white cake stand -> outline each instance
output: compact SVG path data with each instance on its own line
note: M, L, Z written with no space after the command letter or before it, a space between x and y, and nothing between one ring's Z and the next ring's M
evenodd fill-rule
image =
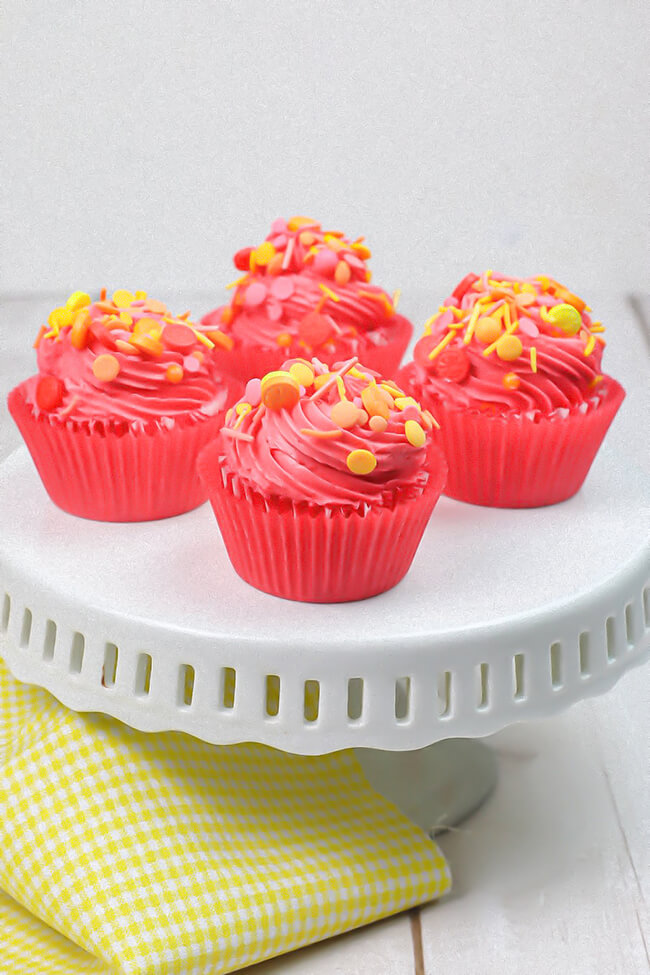
M47 498L24 447L0 466L0 585L2 653L16 678L45 687L70 709L105 712L143 731L181 730L213 743L256 741L295 753L316 754L356 746L369 778L423 826L430 829L459 820L483 799L495 782L494 759L475 742L453 740L444 746L425 747L448 739L477 739L518 721L550 715L586 697L607 691L626 670L646 658L650 644L650 502L644 458L618 441L615 454L606 444L580 494L564 504L533 510L490 510L441 499L408 576L395 590L363 602L327 606L289 602L260 593L242 582L231 569L209 506L167 521L125 525L86 522L61 512Z

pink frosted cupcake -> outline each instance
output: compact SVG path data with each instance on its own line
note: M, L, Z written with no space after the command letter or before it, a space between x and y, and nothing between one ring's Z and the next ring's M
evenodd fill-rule
M80 517L110 521L134 521L161 518L185 512L205 501L206 495L195 470L198 453L221 427L227 402L240 394L242 386L233 379L220 377L212 353L215 344L185 316L173 317L162 302L149 299L145 293L120 291L93 303L88 295L76 291L62 307L54 310L36 340L38 373L14 388L8 398L9 408L26 442L48 494L57 506Z
M202 324L219 329L220 336L225 333L230 347L218 353L223 368L244 381L277 368L289 357L317 355L323 361L330 362L357 355L371 368L385 375L392 375L398 367L412 333L411 323L396 313L397 299L370 283L371 274L366 263L371 254L361 238L351 242L342 233L322 231L320 223L305 217L275 220L267 238L260 246L241 249L234 257L235 266L245 273L234 283L231 304L215 309L202 319Z
M332 371L318 360L288 359L282 369L248 382L243 399L229 411L221 435L200 454L199 467L232 564L242 579L263 591L290 599L317 602L337 602L366 598L395 586L408 570L432 510L445 483L446 465L441 451L429 442L435 420L391 382L385 382L354 358Z
M425 326L425 333L415 347L414 361L402 369L398 380L436 414L441 426L436 438L445 452L450 469L445 494L475 504L505 507L529 507L553 504L571 497L581 486L625 394L618 382L601 372L604 327L591 319L586 303L553 280L543 276L526 279L509 278L489 271L480 276L469 274Z

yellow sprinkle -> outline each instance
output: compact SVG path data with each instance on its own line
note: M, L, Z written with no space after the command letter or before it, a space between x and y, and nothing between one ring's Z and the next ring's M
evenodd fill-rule
M503 311L504 321L505 327L507 332L511 332L512 324L510 312L510 306L508 302L504 300Z
M127 325L133 325L133 320L131 316L124 312L120 312L119 316L119 320L123 323Z
M532 372L535 373L537 372L537 351L535 347L530 347L530 361Z
M596 337L593 335L591 335L587 342L587 343L583 351L583 355L588 356L592 353L596 342Z
M69 297L66 302L65 307L69 310L74 312L90 305L91 300L89 295L80 291L74 291Z
M604 377L602 374L598 374L600 375L595 375L590 384L591 388L595 386L602 381L603 381Z
M123 289L119 289L113 293L112 298L113 303L118 307L128 307L135 299L135 294Z
M426 441L426 435L424 430L416 420L407 420L404 427L405 434L407 439L412 446L417 447L423 446Z
M248 275L244 275L225 286L227 290L234 288L244 283L248 280Z
M385 383L381 383L380 387L391 395L394 401L395 400L405 395L403 391L389 385Z
M592 322L591 327L591 333L600 333L605 331L605 329L601 322Z
M340 302L340 297L334 292L325 285L319 282L319 286L321 290L327 297L336 302Z
M346 399L346 392L345 385L342 378L338 375L336 379L337 390L339 394L340 399L342 400Z
M475 304L470 317L463 341L465 344L469 344L473 336L477 321L483 310L480 298Z
M418 402L414 398L409 396L399 397L395 399L395 405L399 410L403 410L410 406L414 406L419 409L420 408Z
M290 375L302 386L306 388L310 386L314 383L314 371L307 363L297 362L291 365L289 369Z
M377 460L373 453L364 449L358 449L350 452L347 457L346 462L348 469L353 473L359 475L365 475L371 473L377 465Z
M143 291L136 291L135 294L135 300L146 300L147 296L147 292Z
M244 417L252 410L252 406L247 403L240 403L236 405L235 410L238 417L233 429L237 429L243 421Z
M215 343L210 340L206 335L197 330L193 329L194 333L199 341L201 342L209 348L212 349L215 347Z
M437 317L437 313L428 318L424 324L424 329L426 334L426 329L430 329L430 327L436 318Z
M254 251L256 264L260 266L267 266L276 254L276 250L273 244L268 241L266 241L257 247L258 248Z
M393 307L396 311L401 295L401 290L398 289L393 293L392 300Z
M449 331L439 344L429 353L428 358L430 361L437 357L448 344L452 341L456 334L455 331Z

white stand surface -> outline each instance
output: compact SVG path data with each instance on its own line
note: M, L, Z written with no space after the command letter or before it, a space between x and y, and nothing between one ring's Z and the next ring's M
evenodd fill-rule
M626 337L622 350L608 349L608 370L623 380L630 393L582 492L568 504L534 512L497 513L515 517L502 542L493 522L488 533L501 558L486 553L487 528L481 519L496 514L442 500L410 576L391 596L414 601L414 614L394 612L397 602L381 611L389 641L374 642L378 653L403 666L390 670L383 697L367 693L374 673L358 669L368 656L383 597L348 607L357 613L352 634L342 617L313 629L309 614L321 608L280 602L304 635L320 630L316 653L300 656L295 641L278 647L278 619L266 611L272 598L253 593L266 604L261 616L274 661L289 652L299 674L291 687L303 691L293 704L302 741L328 742L324 682L313 663L335 653L345 688L340 697L358 713L360 677L364 691L360 716L337 715L336 734L345 726L345 744L367 744L357 732L379 733L373 708L382 699L392 748L413 748L414 742L458 735L461 721L484 722L468 734L480 735L534 714L549 713L610 685L647 650L647 615L643 615L648 526L647 386L644 349L629 313L609 301ZM413 924L404 916L253 969L262 973L404 975L425 970L500 972L636 973L647 970L648 832L648 683L646 669L625 679L605 700L586 703L549 723L508 728L494 739L502 773L495 797L466 826L440 840L454 866L455 894L421 913L422 958L411 940ZM74 686L68 661L93 661L95 679L108 702L119 698L119 656L113 686L102 686L101 674L116 661L108 642L121 649L119 632L97 634L91 621L113 606L109 595L94 587L98 600L67 632L66 683ZM39 607L27 632L23 614L34 594L12 584L8 639L26 659L55 666L57 642L50 628L44 662ZM194 549L191 582L210 580L210 610L232 600L235 586L222 593L218 535L209 520L210 540ZM129 562L118 566L142 596L132 622L153 626L151 562L145 560L137 574ZM51 508L46 530L64 550L74 549L73 520ZM31 530L39 531L47 501L25 467L19 478L24 497L38 498ZM316 722L304 719L304 680L320 681L320 708ZM62 583L40 565L37 576L54 590L41 593L58 605L63 595L78 609L80 601L61 591ZM3 565L23 566L16 546L0 534ZM260 727L282 718L258 713L270 698L258 687L253 719ZM424 700L418 694L422 675L414 665L429 655L434 659ZM26 374L24 355L2 375L4 388ZM512 637L505 650L486 657L486 629L501 640ZM32 323L38 302L18 302L9 311ZM175 710L191 712L196 702L180 704L178 680L173 680L169 691ZM537 575L512 593L507 584L523 576L534 558ZM80 582L84 567L65 576L73 596L92 579ZM491 574L467 575L477 555L488 559ZM422 641L437 633L439 646L411 643L413 627ZM154 654L162 644L139 641L138 652ZM544 686L545 701L537 711L531 692ZM493 678L501 658L510 683ZM464 601L448 601L469 580ZM435 721L419 718L425 705L436 712ZM213 636L211 615L197 630ZM534 536L522 516L539 520ZM89 658L75 633L88 636ZM456 546L456 560L444 560L450 544ZM206 508L184 517L203 520ZM110 558L110 552L99 548L94 559ZM507 700L495 693L510 686ZM443 610L454 606L443 627ZM247 623L242 607L232 612ZM357 679L350 694L346 677ZM467 520L476 528L470 541ZM543 556L553 546L556 559ZM10 619L17 606L18 626Z

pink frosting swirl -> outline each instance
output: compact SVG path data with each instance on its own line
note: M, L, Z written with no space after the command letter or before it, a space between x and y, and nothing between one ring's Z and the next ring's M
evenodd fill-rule
M387 504L397 493L419 495L428 479L426 466L428 434L435 420L393 384L384 383L377 374L360 365L355 366L356 360L329 368L314 358L308 365L305 360L288 360L281 371L249 382L244 396L228 414L222 433L224 471L233 473L262 494L322 505L357 505L379 501ZM295 374L302 383L287 408L270 408L266 388L269 378L292 385L289 378ZM328 381L321 394L319 376Z
M222 329L237 342L253 343L267 349L286 348L289 355L319 350L325 353L356 354L371 344L381 344L385 332L395 321L395 303L385 291L369 283L370 275L366 262L370 254L362 238L352 242L340 233L323 231L318 223L307 218L292 218L287 222L281 219L275 221L264 243L256 248L244 248L235 255L235 265L246 274L235 283L231 304L220 307L204 316L201 324Z
M25 386L27 399L36 410L44 409L50 414L74 420L115 420L153 422L213 416L225 407L228 390L216 372L209 347L202 342L194 325L186 319L174 318L160 302L143 299L116 306L104 299L72 311L73 324L65 324L71 316L64 316L58 328L56 313L49 317L54 326L39 337L37 344L38 375L31 377ZM43 380L53 377L60 382L58 399L44 405L39 390Z
M430 320L414 351L414 363L407 367L418 389L444 399L447 407L487 410L491 412L547 413L598 401L605 384L601 387L602 325L592 320L583 301L556 282L544 277L521 279L485 272L482 276L468 275Z

